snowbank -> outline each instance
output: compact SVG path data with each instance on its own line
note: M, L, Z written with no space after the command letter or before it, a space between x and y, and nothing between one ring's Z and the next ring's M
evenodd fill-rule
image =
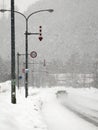
M22 88L18 91L17 89L17 104L11 104L10 102L11 98L10 93L10 82L4 82L6 83L1 83L0 86L3 86L1 87L0 98L0 130L31 130L47 130L47 127L43 121L43 119L41 115L41 107L42 103L38 94L38 90L36 89L35 91L33 88L33 93L31 90L31 94L29 94L33 96L29 96L26 100L26 98L24 98L24 88Z

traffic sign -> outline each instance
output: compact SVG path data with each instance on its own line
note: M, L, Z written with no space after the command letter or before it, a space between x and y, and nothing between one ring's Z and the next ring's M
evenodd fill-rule
M30 53L30 55L32 58L36 58L37 56L37 52L33 51Z
M24 73L28 73L29 71L29 69L27 69L23 68L22 71Z
M25 73L28 73L29 71L29 69L25 69Z
M25 73L25 68L23 68L22 71L22 73Z
M38 39L41 41L43 40L42 33L42 26L39 26L39 33L40 31Z
M41 42L43 39L43 37L40 36L39 39Z
M21 75L17 78L22 79L23 77Z

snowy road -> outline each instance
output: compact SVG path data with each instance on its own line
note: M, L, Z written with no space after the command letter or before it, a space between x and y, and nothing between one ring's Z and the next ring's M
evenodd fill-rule
M67 108L76 114L80 117L89 122L93 124L98 127L98 100L87 97L80 95L74 94L70 94L66 96L62 95L59 97L59 101Z
M48 95L50 96L46 96L45 101L44 105L43 103L43 108L42 110L44 119L47 125L49 130L97 130L98 128L97 126L85 120L79 116L75 113L69 110L69 109L65 107L65 104L69 105L70 107L70 108L72 107L68 104L67 103L69 102L69 98L68 100L67 97L65 101L65 97L62 98L62 99L64 98L64 100L60 100L58 101L57 97L56 99L56 95L54 95L51 91L49 95L49 91L47 95ZM63 105L61 104L62 102L63 104ZM66 103L64 102L66 101Z

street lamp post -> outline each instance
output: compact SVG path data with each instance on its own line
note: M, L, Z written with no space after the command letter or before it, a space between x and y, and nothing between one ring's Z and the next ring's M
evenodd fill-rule
M18 11L15 11L13 12L17 13L21 15L25 18L26 24L25 38L25 51L26 55L25 60L26 64L25 69L28 70L28 41L28 35L38 35L41 33L29 33L28 30L28 21L31 16L38 13L48 11L46 12L50 12L50 13L54 11L53 9L46 9L42 10L39 10L32 13L26 17L24 14ZM25 72L25 97L29 96L28 95L28 71L27 72L26 74ZM1 9L0 12L4 13L4 12L8 11L12 11L11 10ZM12 0L12 1L13 1L14 0Z
M11 102L14 104L16 104L16 93L15 86L16 82L15 77L15 28L14 15L14 0L11 0Z
M18 51L17 56L17 86L19 90L19 79L21 79L20 73L19 75L20 70L19 63L20 65L20 60L19 56L25 56L25 54L20 54ZM29 53L28 55L30 55Z

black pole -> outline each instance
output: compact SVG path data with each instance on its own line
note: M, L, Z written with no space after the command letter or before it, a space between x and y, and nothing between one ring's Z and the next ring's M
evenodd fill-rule
M19 90L19 53L17 53L17 86Z
M15 28L14 15L14 0L11 0L11 102L14 104L16 104L16 88L15 87L16 83L15 70Z
M28 95L28 19L26 19L26 26L25 39L25 47L26 51L25 49L26 55L24 56L26 56L25 60L26 60L25 73L25 97L29 96Z

